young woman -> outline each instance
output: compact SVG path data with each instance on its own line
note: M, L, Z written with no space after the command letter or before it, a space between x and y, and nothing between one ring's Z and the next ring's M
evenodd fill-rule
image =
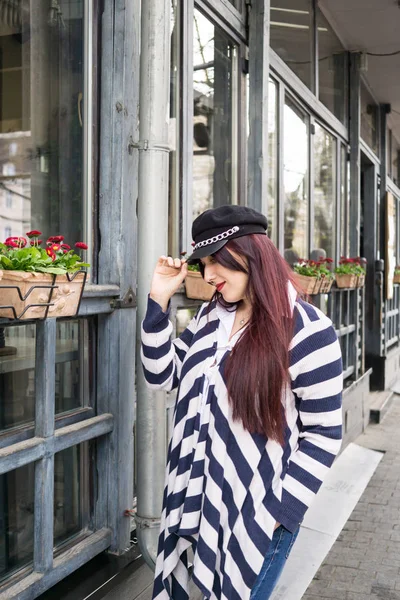
M202 305L188 327L178 339L171 341L172 324L168 320L169 301L187 275L186 261L163 256L158 261L152 281L147 313L142 326L142 361L147 382L151 388L170 390L178 388L172 437L168 453L167 473L153 599L188 599L189 573L206 598L230 600L267 600L275 586L299 530L299 525L341 446L341 415L342 365L340 348L330 320L317 309L301 299L296 291L289 267L266 235L267 218L248 207L222 206L204 212L193 223L194 252L188 261L199 263L204 279L216 288L212 301ZM189 566L187 552L191 547L194 553L193 566Z

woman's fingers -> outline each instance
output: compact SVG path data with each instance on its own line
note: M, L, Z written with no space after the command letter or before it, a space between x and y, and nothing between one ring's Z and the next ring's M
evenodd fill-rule
M175 269L181 269L181 268L185 263L186 265L186 260L182 260L179 258L174 258L170 256L165 256L163 255L159 257L158 262L158 266L166 266L171 267Z

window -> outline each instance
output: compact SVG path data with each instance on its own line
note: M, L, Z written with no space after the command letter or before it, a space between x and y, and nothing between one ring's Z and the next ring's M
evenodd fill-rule
M311 254L313 258L318 260L320 256L325 257L334 258L335 250L335 214L336 204L335 200L336 192L336 139L318 124L316 124L313 139L314 163L314 227L313 246Z
M283 158L284 162L283 169L284 201L284 256L288 263L292 265L299 258L307 257L308 251L309 189L308 181L309 159L309 118L292 100L286 99L284 109Z
M318 43L318 80L319 100L344 124L346 124L347 118L347 106L348 98L347 94L348 84L348 64L347 53L331 27L319 9L318 8L317 13Z
M193 62L194 66L193 81L194 120L193 125L193 219L210 207L238 202L237 141L237 81L237 48L223 31L197 10L195 10L193 28Z
M82 240L83 204L83 131L82 114L84 47L83 20L84 0L78 0L72 4L63 3L47 10L36 10L31 2L24 9L24 19L11 19L7 25L2 25L0 40L0 172L7 176L15 175L15 190L21 194L25 180L30 181L29 195L24 196L24 202L14 202L13 229L20 234L33 229L41 230L45 239L49 236L62 233L70 244Z
M366 144L377 154L379 153L378 138L378 107L369 91L363 82L361 82L361 88L360 92L361 102L361 137Z
M10 190L6 190L6 208L12 208L12 192Z
M268 100L268 167L268 235L277 246L278 229L277 216L278 197L277 199L278 189L278 85L271 79L269 81Z
M35 475L34 470L34 464L30 463L13 471L0 475L0 541L0 580L9 575L14 571L31 563L33 559L34 502Z
M272 0L270 10L270 44L272 48L278 55L294 72L308 88L314 91L313 63L313 10L311 0Z
M399 185L399 163L400 149L400 145L392 131L391 139L391 143L390 166L390 174L391 178L396 185Z
M343 144L341 145L340 160L340 256L347 256L349 252L349 246L350 242L349 237L349 228L348 223L349 217L348 213L349 207L349 163L347 159L347 149Z
M5 239L12 236L12 231L11 227L5 227L4 231L4 235Z
M0 396L3 400L0 404L0 432L25 424L33 424L35 416L35 358L36 326L31 324L18 327L0 327L0 346L2 350L0 358ZM89 378L91 371L89 365L89 349L92 342L92 333L88 320L70 320L57 322L55 381L55 411L57 415L81 408L90 404L90 388L93 383Z

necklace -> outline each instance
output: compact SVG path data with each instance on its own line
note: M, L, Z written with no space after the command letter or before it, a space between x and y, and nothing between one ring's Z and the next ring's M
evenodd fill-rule
M250 315L248 315L244 317L240 320L239 321L239 325L242 326L250 317Z

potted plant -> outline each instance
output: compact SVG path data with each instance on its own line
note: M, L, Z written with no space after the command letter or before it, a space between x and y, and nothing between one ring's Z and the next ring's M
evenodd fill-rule
M365 258L359 257L358 257L354 259L356 265L357 275L357 282L356 286L357 288L361 288L365 286L366 268L367 262Z
M339 262L339 264L335 269L336 284L338 288L348 288L352 289L357 287L358 279L359 276L364 273L365 276L365 270L361 267L359 258L349 258L342 256Z
M400 265L396 265L394 272L394 276L393 281L395 283L400 283Z
M41 232L34 230L26 234L29 241L24 237L8 237L4 243L0 243L0 317L23 319L39 319L47 317L63 317L75 315L78 311L83 289L87 274L82 269L89 266L68 244L64 243L64 237L60 235L48 238L45 249L41 247L43 243L39 238ZM88 247L82 242L78 242L75 247L85 251Z
M196 299L206 301L210 301L215 293L215 288L209 284L204 280L200 271L199 263L188 265L188 272L185 281L186 296L190 299ZM184 257L186 256L186 252L182 252L180 256Z
M305 294L310 295L319 293L321 283L316 261L304 259L300 259L294 264L293 268L296 275L296 280Z

